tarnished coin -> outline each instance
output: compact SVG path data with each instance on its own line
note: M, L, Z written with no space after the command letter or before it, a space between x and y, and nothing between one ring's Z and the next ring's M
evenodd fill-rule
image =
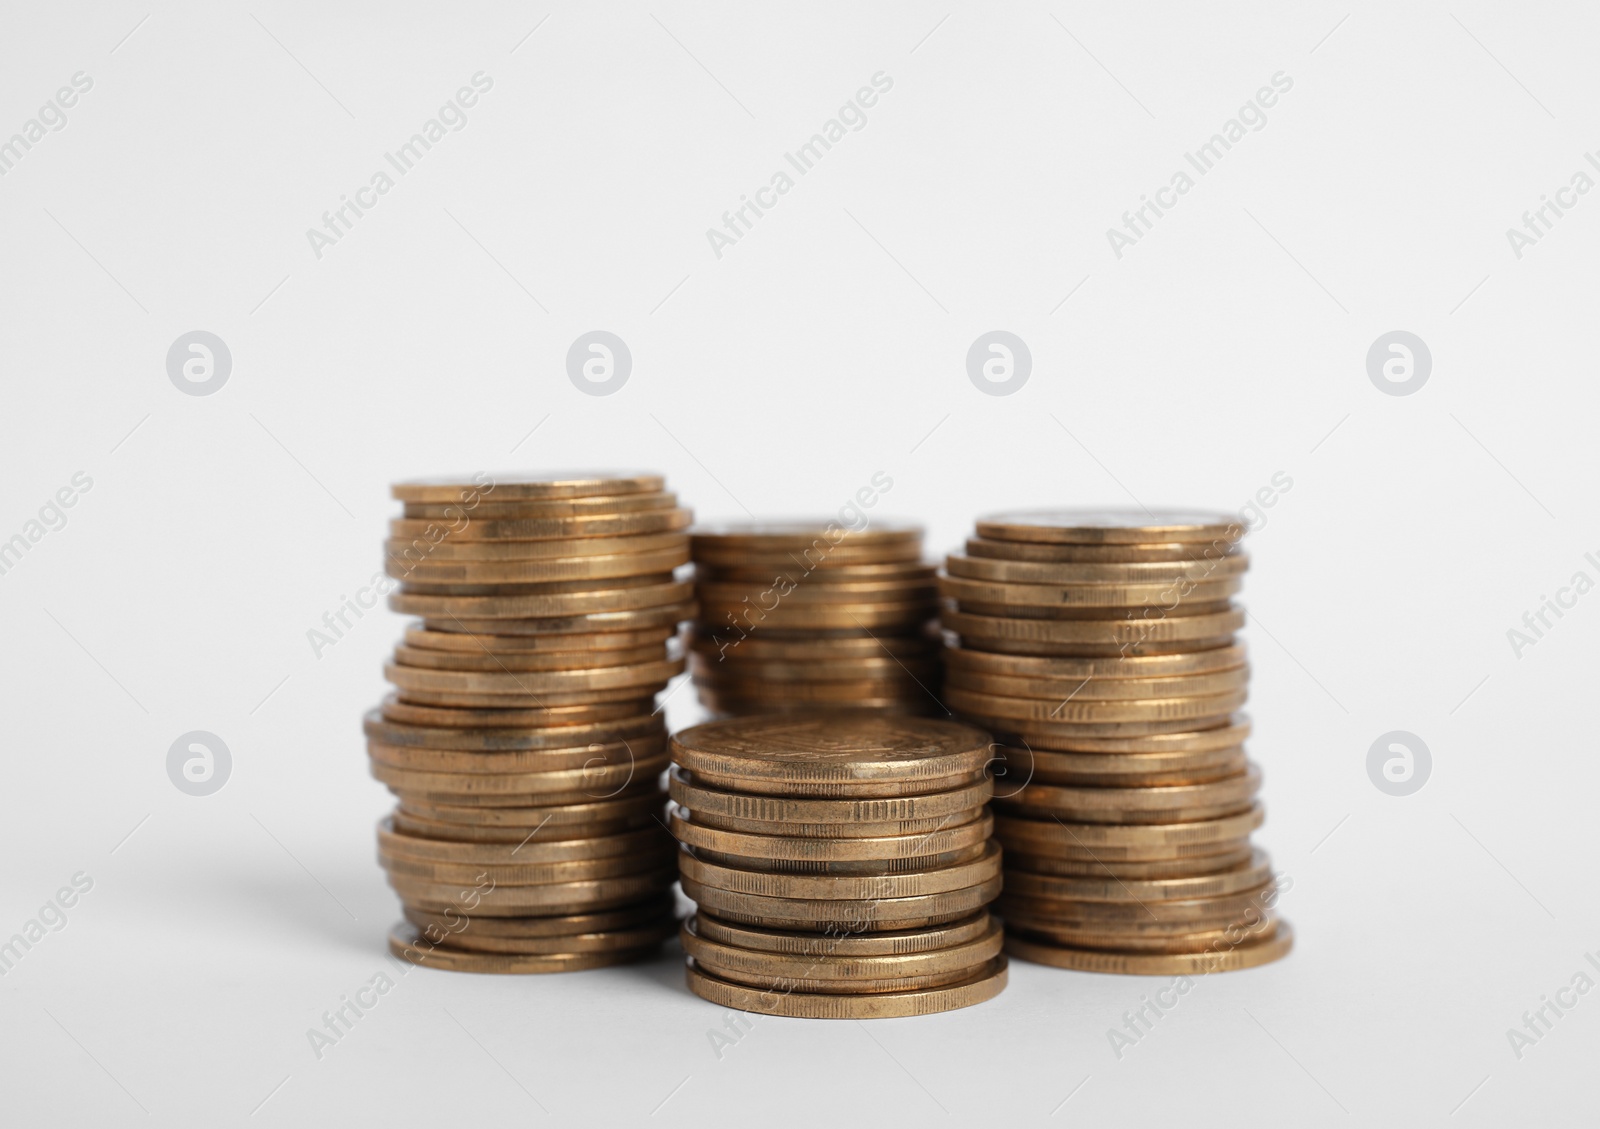
M745 834L818 839L864 838L926 835L933 832L974 822L984 814L981 806L937 818L875 822L825 823L777 822L744 819L702 812L693 815L694 822L703 827Z
M753 696L737 696L725 693L713 687L702 684L697 689L698 698L708 711L721 716L745 716L755 714L789 714L812 715L819 709L819 703L803 699L782 699L764 693ZM938 702L919 689L915 692L923 696L869 697L825 704L830 712L852 712L858 715L876 714L915 717L945 712Z
M960 687L946 685L942 696L948 708L977 717L1026 719L1060 724L1072 722L1117 722L1213 719L1234 713L1247 699L1247 691L1242 688L1218 693L1184 697L1120 700L1072 698L1057 700L1041 698L1018 698L970 691Z
M734 699L770 700L776 703L812 703L815 709L825 710L835 706L848 707L865 700L895 697L912 693L921 693L918 680L907 672L901 672L901 676L875 680L829 681L766 680L739 672L729 672L713 675L700 675L698 685L720 697Z
M668 767L668 757L658 754L652 757L637 759L629 757L617 763L594 764L575 769L551 771L490 773L426 772L401 769L378 762L370 762L371 775L394 790L415 796L496 797L551 795L575 795L592 799L605 798L636 780L652 780Z
M530 707L515 706L475 709L451 709L403 701L393 693L384 699L379 708L380 716L387 722L419 728L437 728L443 730L504 729L526 729L532 731L582 725L593 725L649 715L655 704L652 695L645 693L639 697L615 701L586 703L582 705Z
M1148 975L1191 975L1251 968L1277 960L1288 954L1293 945L1293 931L1287 922L1280 921L1271 935L1264 939L1248 940L1234 947L1195 953L1125 953L1069 948L1035 942L1014 933L1006 937L1005 948L1010 955L1033 962L1082 971Z
M747 950L783 954L793 957L878 957L921 953L967 944L989 934L994 920L986 911L945 924L918 929L865 933L837 930L830 932L803 932L766 929L725 920L702 912L691 918L699 935L709 940Z
M1246 571L1249 557L1236 552L1197 560L1169 562L1083 563L1056 563L998 560L992 558L951 555L946 560L946 569L950 576L978 581L1040 585L1122 585L1167 584L1183 580L1198 582L1235 577Z
M691 958L687 968L688 985L695 994L721 1006L764 1014L808 1018L863 1019L932 1014L982 1003L1000 993L1006 985L1007 965L1004 956L996 958L970 979L950 985L899 992L880 992L862 995L833 995L738 985L700 970Z
M695 654L713 665L747 659L758 662L825 664L894 658L910 663L919 660L936 660L939 653L939 639L927 635L887 636L858 632L790 637L768 632L742 637L732 634L717 636L704 634L708 629L702 625L690 634L689 646Z
M1064 877L1138 879L1173 878L1215 873L1247 863L1252 856L1252 849L1247 838L1233 841L1221 853L1156 860L1128 861L1098 858L1066 858L1025 853L1003 842L1006 872L1023 871Z
M486 877L493 880L497 889L517 889L586 880L598 880L657 871L664 861L671 858L671 842L664 845L642 849L627 855L543 863L516 863L501 865L460 864L410 859L379 852L379 862L391 877L439 883L474 883Z
M729 549L758 552L766 552L814 549L820 540L828 548L872 546L894 544L920 543L923 533L922 526L898 522L878 521L863 529L849 529L830 517L811 520L731 522L696 526L691 533L697 558L702 550Z
M1225 600L1239 591L1243 584L1235 577L1202 581L1184 580L1156 583L1119 585L1105 584L1032 584L979 581L956 576L940 577L938 588L940 596L961 602L963 607L971 603L1004 607L1006 615L1021 615L1025 608L1097 607L1118 608L1172 607L1181 601L1191 603L1211 603Z
M812 799L779 795L761 795L710 787L676 767L667 774L670 797L693 813L696 819L720 816L779 823L877 823L947 817L967 811L988 801L993 793L993 780L985 777L939 792L878 797Z
M1219 926L1274 905L1276 900L1275 886L1269 881L1265 884L1229 895L1154 902L1115 902L1053 897L1039 894L1014 892L1008 888L1000 897L997 909L1002 915L1048 920L1081 928L1098 923L1117 924L1138 929L1188 928L1190 924Z
M526 974L574 971L634 962L652 955L658 948L658 939L634 949L588 951L571 953L516 954L469 951L432 943L422 937L413 924L403 923L392 930L388 939L390 952L400 958L421 966L452 971L506 974Z
M805 567L790 561L776 568L737 566L720 566L703 563L697 564L695 578L705 581L782 589L803 584L847 584L856 582L919 581L931 585L937 574L937 566L917 561L896 561L874 564L844 564L824 569Z
M512 725L499 729L476 725L460 726L414 724L392 720L379 710L369 711L363 718L363 730L368 739L395 746L474 751L514 750L585 747L591 744L624 741L665 733L664 716L645 709L636 714L621 714L619 709L605 707L606 711L620 715L609 719L571 723L557 722L544 726Z
M469 931L447 937L443 944L453 949L475 952L541 956L554 954L603 953L648 949L672 937L678 931L678 920L670 913L659 917L651 923L626 929L549 937L500 936Z
M726 943L701 933L693 916L681 926L680 938L686 952L701 964L725 976L730 970L763 977L779 977L807 980L856 981L968 971L1000 954L1002 935L999 922L992 919L984 933L970 940L942 948L884 955L863 955L828 952L801 954L749 949Z
M446 825L481 828L502 828L520 833L517 841L547 829L552 838L569 837L579 829L617 822L658 821L662 818L666 797L654 779L640 782L613 797L568 803L487 808L432 802L414 798L403 801L395 816L397 822L403 818L414 818Z
M1054 814L1069 821L1081 815L1093 822L1107 822L1106 813L1124 816L1142 813L1156 813L1226 806L1247 807L1260 788L1261 774L1258 767L1251 763L1244 773L1200 784L1134 788L1076 787L1030 782L995 801L1006 810L1027 809Z
M882 654L878 657L789 661L766 661L754 660L735 649L727 653L721 660L694 651L689 654L690 669L698 679L714 683L718 680L766 682L780 689L794 683L809 683L824 680L822 684L873 682L937 681L939 669L935 656L902 659Z
M473 496L484 498L531 500L661 492L666 482L662 475L628 470L592 471L581 470L528 473L480 472L471 476L445 476L396 482L390 489L394 498L403 502L435 503L464 501Z
M934 617L936 603L931 597L926 600L872 603L853 603L840 605L808 604L782 600L770 609L755 607L750 604L700 601L703 617L713 622L725 620L746 630L855 628L874 631L886 628L913 629Z
M877 898L862 900L778 898L732 891L699 884L691 878L679 876L685 894L706 912L731 921L767 928L825 931L831 928L860 932L912 929L944 924L965 917L995 900L1001 890L1001 879L998 875L983 884L958 890L897 898Z
M1047 734L1037 730L1029 735L1029 746L1036 749L1064 753L1099 754L1107 755L1138 754L1163 755L1198 754L1237 747L1250 735L1251 725L1247 715L1236 714L1211 727L1133 736L1097 736L1073 733L1059 735L1064 739L1046 740Z
M1029 754L1020 750L1006 750L1021 755L1007 758L1006 762L1017 775L1031 782L1072 787L1102 787L1123 788L1191 785L1212 782L1244 772L1248 763L1245 751L1241 748L1198 756L1186 767L1165 770L1140 768L1141 762L1155 763L1176 758L1163 758L1158 755L1102 755L1097 757L1039 751ZM1084 766L1091 761L1096 762L1091 769ZM1031 775L1022 771L1031 767Z
M1237 514L1178 510L1135 510L1055 509L1049 510L1014 511L982 517L975 523L978 537L994 540L1075 544L1138 544L1161 542L1232 544L1243 536L1245 530Z
M635 702L639 694L646 695L648 700L666 685L666 680L631 687L565 692L549 692L520 694L476 693L402 688L396 692L399 700L416 705L454 708L464 710L509 710L521 708L551 709L566 706L603 704L622 701Z
M858 998L865 998L884 993L937 988L969 980L975 970L969 968L934 973L908 974L885 978L830 979L778 977L748 971L740 967L722 964L712 959L712 952L692 956L696 968L703 973L734 984L740 984L755 989Z

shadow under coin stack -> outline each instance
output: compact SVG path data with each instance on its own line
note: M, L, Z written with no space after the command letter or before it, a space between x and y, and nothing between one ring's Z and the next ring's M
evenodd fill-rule
M677 929L671 892L675 846L660 823L667 734L654 697L684 665L670 647L680 621L692 615L690 584L674 579L674 568L687 562L690 515L654 474L582 473L402 482L392 492L406 506L387 543L387 572L401 583L389 600L393 610L418 615L385 670L396 691L364 719L372 773L398 797L398 807L379 827L379 858L404 905L405 920L390 933L390 951L422 966L477 972L530 973L572 970L631 961L649 954Z
M999 923L984 909L1000 891L1000 855L984 805L990 794L988 734L957 722L859 714L749 717L712 722L682 731L672 739L671 826L680 843L681 886L699 909L681 928L690 990L712 1002L744 1011L812 1018L870 1018L934 1013L983 1002L1003 990L1007 976Z
M700 613L691 643L690 663L702 705L721 715L820 710L859 710L917 714L937 711L938 639L928 628L937 611L936 568L922 562L922 528L882 523L855 532L825 521L783 523L739 523L694 529L691 543Z
M1236 546L1243 527L1229 514L1068 511L1005 514L981 520L965 555L950 555L940 585L947 602L941 624L960 641L946 649L945 701L954 712L995 732L1006 767L995 783L996 836L1005 847L1005 891L996 907L1005 920L1007 953L1024 959L1079 970L1171 975L1245 968L1273 961L1290 951L1293 932L1273 912L1278 893L1266 854L1252 848L1248 837L1262 822L1259 769L1245 759L1249 721L1236 712L1245 702L1249 672L1243 644L1234 641L1245 615L1232 601L1248 559Z

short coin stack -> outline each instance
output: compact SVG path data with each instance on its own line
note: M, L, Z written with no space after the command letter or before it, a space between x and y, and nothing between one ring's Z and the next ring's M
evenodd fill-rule
M404 905L405 920L389 935L390 950L415 964L466 971L517 973L561 971L619 963L647 955L675 931L673 842L660 825L667 736L653 697L684 664L670 649L679 622L692 614L690 585L675 578L674 569L688 560L687 528L691 518L655 474L579 472L402 482L392 492L406 506L387 543L387 572L400 582L390 607L419 616L385 670L396 691L364 719L372 773L399 798L397 809L379 826L379 858Z
M723 715L844 709L904 713L937 711L938 639L928 628L937 611L936 568L922 562L922 529L882 522L856 531L822 520L813 522L742 523L694 529L691 542L700 615L691 644L690 662L701 701L710 710Z
M680 732L672 738L671 826L680 843L681 886L699 910L681 929L691 991L722 1006L767 1014L823 1018L865 1018L924 1014L976 1004L1001 992L1007 979L1000 927L985 909L1000 890L1000 855L984 805L992 790L987 733L949 721L854 713L756 716L712 722Z
M949 556L940 591L948 603L941 622L960 642L946 649L945 701L956 713L991 729L1002 743L995 800L996 834L1006 851L1005 890L998 907L1006 922L1008 953L1025 959L1082 970L1161 974L1219 971L1268 963L1290 950L1292 931L1274 913L1277 891L1268 859L1248 841L1262 820L1259 770L1245 758L1249 722L1236 712L1245 702L1249 672L1244 647L1233 639L1245 616L1231 601L1247 565L1237 518L1223 514L1054 511L1000 515L979 521L966 553Z

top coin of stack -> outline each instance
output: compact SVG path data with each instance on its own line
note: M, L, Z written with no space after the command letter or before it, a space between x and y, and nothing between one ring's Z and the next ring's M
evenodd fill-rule
M1048 511L1000 515L980 520L966 553L949 556L940 585L947 602L941 624L960 641L946 650L945 701L954 711L995 731L1007 768L995 787L996 835L1005 846L1007 951L1024 958L1079 969L1167 974L1246 967L1281 957L1292 943L1290 929L1275 916L1276 888L1266 856L1250 847L1249 834L1261 821L1259 770L1247 761L1243 745L1250 726L1240 714L1250 676L1243 645L1233 641L1245 613L1231 602L1249 561L1237 544L1244 530L1232 514Z
M1001 929L983 908L999 893L1000 854L984 804L990 794L988 734L950 721L855 713L751 716L714 722L680 732L672 738L672 830L683 845L679 860L684 891L699 907L680 935L689 957L688 982L693 992L724 1006L771 1014L824 1018L869 1018L945 1011L990 999L1006 985Z
M406 634L385 671L397 691L365 719L373 775L395 792L400 805L379 829L380 859L405 906L406 921L391 934L390 949L407 960L435 967L488 972L558 972L639 958L674 930L672 842L660 826L666 733L654 696L684 664L670 646L679 622L692 614L691 586L673 574L687 559L689 514L652 474L575 472L406 482L393 487L405 514L392 523L385 570L400 582L390 607L423 617Z
M693 529L691 544L700 612L691 645L690 663L703 705L721 714L844 709L923 714L936 708L938 640L927 628L936 611L935 567L922 563L921 528L882 522L857 530L821 520L774 523L739 523Z

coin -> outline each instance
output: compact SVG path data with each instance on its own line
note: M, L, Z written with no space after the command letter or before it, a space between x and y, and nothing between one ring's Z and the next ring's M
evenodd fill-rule
M781 601L768 609L741 602L721 603L701 599L702 618L715 621L722 618L746 628L802 629L859 628L867 631L885 628L917 629L934 615L933 600L907 602L855 603L839 606Z
M519 840L536 834L548 827L553 839L573 834L573 829L600 826L619 821L659 821L666 797L652 779L604 800L588 798L577 802L489 808L408 799L396 810L395 819L414 818L465 828L504 828L518 834Z
M446 939L454 945L464 936L490 937L518 940L554 940L565 937L618 932L673 918L674 904L671 894L663 894L617 910L578 915L498 918L472 917L460 912L435 913L410 907L404 909L404 918L418 929L423 938L434 941Z
M1116 681L1202 675L1243 667L1246 662L1246 647L1241 643L1206 650L1122 658L1023 656L952 647L946 648L942 657L952 673L970 672L994 676L1015 676L1027 679L1084 680Z
M1249 667L1240 667L1214 673L1153 678L1083 679L1027 678L1015 675L991 675L956 669L948 671L944 684L969 692L1017 698L1039 698L1052 700L1095 701L1206 696L1241 689L1249 683Z
M602 556L606 557L671 552L688 554L689 538L684 531L646 534L584 537L535 541L484 541L474 542L431 540L425 538L391 539L384 543L386 559L403 569L428 565L514 564Z
M701 680L714 682L718 678L740 678L782 686L791 683L804 683L827 676L828 682L897 681L912 678L936 681L939 669L935 661L915 659L903 660L890 656L828 660L825 665L812 661L789 662L775 661L753 661L734 651L722 663L692 651L689 657L690 670Z
M457 616L463 619L561 617L599 613L651 609L680 604L693 594L690 582L670 582L544 595L482 596L431 596L397 592L387 598L393 611L427 617ZM634 578L617 578L613 583Z
M683 670L684 659L664 660L657 656L657 661L627 665L600 665L574 670L461 670L415 667L391 663L385 664L385 677L403 691L432 690L481 694L534 694L626 688L665 682Z
M765 586L781 585L785 580L796 586L802 583L828 585L858 582L921 582L923 586L933 586L937 573L937 566L916 561L895 561L873 564L841 564L824 569L802 567L791 561L776 567L721 566L701 563L696 568L696 579L720 583Z
M1079 721L1098 722L1191 720L1220 718L1232 713L1244 703L1248 693L1242 689L1203 695L1123 700L1098 700L1075 697L1060 699L1002 697L996 694L972 692L958 686L945 686L942 698L951 709L981 717L1026 719L1060 724Z
M993 781L983 777L940 792L873 797L817 799L743 793L709 787L677 767L668 772L668 785L671 798L695 814L697 820L716 815L771 822L816 823L873 823L947 817L985 803L993 793Z
M552 471L532 474L484 472L471 476L451 476L409 480L393 484L392 497L403 502L451 502L464 500L463 495L495 496L500 499L545 499L661 492L664 487L664 478L660 475L634 471Z
M996 958L970 979L950 985L899 992L881 992L864 995L837 995L756 988L735 984L701 970L690 960L687 971L688 986L695 994L725 1007L765 1014L809 1018L862 1019L931 1014L978 1004L996 996L1006 987L1007 965L1004 956Z
M965 542L965 552L972 557L1045 563L1127 563L1192 561L1216 556L1223 548L1204 543L1160 542L1105 544L1098 545L1010 541L972 538Z
M368 741L368 754L373 761L404 770L437 773L517 773L559 771L620 764L652 758L665 751L664 737L657 736L632 742L597 743L565 749L470 751L429 749L410 746L395 746L373 741Z
M570 748L666 733L662 715L644 710L635 714L624 713L621 706L577 707L581 710L602 710L619 715L608 719L539 725L514 725L498 729L482 725L451 726L407 723L391 719L385 710L370 710L363 718L363 729L368 739L395 746L476 751ZM552 711L559 716L568 716L568 709ZM456 720L448 714L442 721Z
M991 837L994 821L987 814L964 824L954 823L927 833L890 836L840 838L815 838L733 832L698 824L685 808L669 808L669 826L674 837L691 847L715 853L776 861L824 861L865 860L878 862L938 854L981 845Z
M685 508L658 511L543 518L467 520L451 525L428 519L394 518L389 523L390 539L406 541L419 539L457 542L563 540L583 537L636 535L671 532L687 529L692 522L692 513Z
M697 690L698 697L707 710L721 716L741 716L753 714L814 714L819 707L818 703L804 699L785 699L773 696L768 689L756 696L739 696L725 693L711 686L701 684ZM943 711L935 699L923 700L880 696L826 704L830 712L852 712L858 714L890 714L902 716L924 716Z
M1057 509L1007 512L978 519L976 526L978 537L994 540L1099 545L1107 544L1163 542L1231 544L1243 535L1244 529L1236 514L1179 510L1133 511L1080 509Z
M672 858L670 849L649 848L627 855L543 863L518 863L502 865L476 864L457 864L409 859L379 852L379 861L391 878L434 882L475 883L486 878L493 880L497 889L511 890L586 880L606 879L659 870L664 861Z
M458 631L435 631L420 626L406 629L403 645L413 651L479 656L540 655L549 654L580 658L594 651L623 651L665 644L676 635L672 627L650 628L634 631L619 631L590 634L532 635L476 634Z
M449 562L410 564L392 556L385 561L385 571L391 577L413 583L505 584L510 583L536 583L585 579L600 579L669 573L689 560L686 549L674 548L659 552L606 556L599 555L531 561Z
M655 682L631 687L565 692L545 692L537 694L467 693L448 691L413 689L402 689L397 693L400 700L416 705L499 711L529 706L542 710L577 705L593 705L617 702L637 703L639 694L651 696L666 685L666 679ZM627 712L637 712L635 706Z
M1228 849L1217 854L1166 859L1127 861L1095 858L1059 857L1030 854L1002 840L1007 873L1022 871L1066 877L1142 879L1180 877L1214 873L1248 862L1253 855L1248 839L1241 838L1228 844Z
M1224 951L1251 940L1265 940L1274 935L1280 920L1275 913L1267 912L1250 921L1239 921L1217 928L1155 934L1094 928L1046 928L1032 922L1024 929L1013 922L1006 922L1006 929L1031 942L1068 948L1158 954L1174 954Z
M690 633L689 646L695 655L716 662L748 659L759 662L804 663L809 667L820 660L822 670L830 670L835 663L896 658L909 662L936 658L939 653L939 639L920 634L905 636L887 636L856 632L844 634L804 634L796 638L766 631L758 635L719 637L702 633L707 630L703 626Z
M1083 971L1149 975L1189 975L1251 968L1283 958L1293 947L1293 932L1287 922L1279 922L1274 934L1268 939L1249 942L1221 951L1179 954L1120 953L1066 948L1033 942L1014 934L1006 937L1005 948L1010 955L1034 962Z
M1270 862L1264 852L1255 851L1249 860L1232 868L1200 875L1143 879L1114 876L1066 876L1039 874L1012 863L1007 872L1006 887L1008 893L1023 897L1046 897L1087 901L1144 903L1181 899L1220 897L1258 888L1271 876Z
M874 822L825 823L781 822L743 819L701 811L693 814L696 824L708 828L745 834L820 839L890 837L922 835L979 820L983 813L982 806L936 818Z
M504 917L527 916L533 913L563 914L591 912L622 907L668 888L676 872L671 867L623 876L531 886L501 886L486 875L475 883L434 882L391 873L387 876L391 886L409 905L435 912L457 911L484 916Z
M969 611L968 604L1003 606L1007 615L1018 615L1025 608L1101 607L1110 608L1175 607L1179 601L1202 603L1222 601L1240 591L1241 582L1236 578L1199 581L1183 580L1156 583L1119 585L1086 583L1078 584L1008 583L972 580L956 576L941 577L938 587L940 596L957 601Z
M803 954L745 948L702 935L693 916L681 925L680 939L686 952L700 964L723 975L732 970L764 977L778 977L811 980L852 981L886 979L898 977L968 971L991 960L1000 953L1002 937L1000 924L991 918L988 928L976 938L941 948L882 955L865 955L822 952Z
M984 910L943 925L910 930L863 933L838 930L831 932L801 932L767 929L736 923L702 913L691 918L698 933L708 940L752 951L787 954L791 956L876 957L928 952L969 943L989 934L994 919Z
M702 675L700 685L720 698L752 699L811 704L817 709L854 705L865 699L894 698L902 689L917 685L917 680L909 674L899 678L849 681L795 681L775 680L767 682L754 675L730 672L711 676Z
M508 974L550 973L581 970L633 962L647 957L656 951L658 943L652 942L635 949L578 952L562 954L514 954L465 951L434 944L421 937L415 926L406 923L395 926L388 938L390 952L400 958L422 966L455 971Z
M1236 609L1207 615L1131 616L1123 619L1091 620L1018 619L970 614L959 610L941 612L940 619L944 627L960 636L967 647L973 639L985 640L985 650L990 639L1110 645L1227 640L1246 623L1244 613Z
M1209 820L1124 826L1063 820L1049 817L1038 819L1018 817L995 812L996 837L1002 842L1033 853L1052 853L1074 849L1109 858L1138 859L1177 857L1183 854L1213 854L1217 844L1235 840L1257 830L1264 820L1264 809L1257 803L1245 811Z
M448 937L443 944L452 949L476 952L533 955L592 953L607 953L628 950L649 950L676 934L678 927L677 919L669 913L653 923L628 929L542 938L507 937L468 932Z
M477 502L405 502L402 515L409 519L445 519L544 518L676 509L676 494L661 492L639 493L544 499L486 500L487 495L480 493Z
M663 660L668 654L665 643L657 642L640 647L602 652L582 651L554 651L498 654L494 653L434 650L397 645L393 657L396 665L439 670L498 672L581 670L602 667L627 666Z
M1236 714L1214 727L1125 737L1080 735L1051 743L1029 741L1040 749L1088 754L1159 754L1164 755L1197 754L1238 747L1249 736L1251 728L1248 716Z
M380 853L391 858L438 862L452 865L494 867L524 864L542 864L633 855L663 849L671 853L672 839L659 825L653 825L629 833L590 838L560 839L553 830L547 837L536 837L514 845L507 844L442 841L398 832L391 817L387 817L378 824Z
M1074 787L1030 782L1011 792L997 803L1054 812L1070 820L1069 812L1160 812L1226 805L1245 806L1260 788L1261 774L1258 767L1250 764L1246 771L1237 775L1199 784L1125 788L1091 787Z
M685 895L713 915L739 923L783 929L826 930L831 927L861 932L911 929L939 925L962 918L995 900L1002 886L999 875L980 885L952 891L896 898L875 898L866 900L777 898L750 894L701 885L690 878L679 876Z
M619 763L587 765L576 769L528 772L480 773L452 772L426 772L401 769L376 761L370 764L372 775L395 790L419 796L456 796L571 795L600 799L633 781L652 779L667 767L668 759L664 754L640 759L628 758Z
M1200 582L1236 577L1248 569L1248 556L1237 552L1205 559L1170 562L1060 563L1003 560L984 557L948 556L945 568L951 576L983 582L997 582L1030 585L1120 585L1169 584L1184 580Z
M684 847L679 857L680 876L701 886L771 898L799 900L812 899L848 900L897 899L967 889L998 877L1000 869L1000 848L991 842L981 857L975 861L923 871L872 876L793 874L743 870L711 863Z
M449 613L424 617L424 627L433 631L466 633L480 636L501 635L553 636L580 635L616 631L632 631L660 627L672 627L696 614L692 600L650 608L554 616L507 618L477 618Z
M695 549L734 546L744 550L765 551L805 550L814 548L820 539L829 549L846 545L855 548L893 544L920 543L923 533L922 527L911 524L880 521L861 529L848 529L829 517L813 520L736 522L702 525L694 528L691 534Z

